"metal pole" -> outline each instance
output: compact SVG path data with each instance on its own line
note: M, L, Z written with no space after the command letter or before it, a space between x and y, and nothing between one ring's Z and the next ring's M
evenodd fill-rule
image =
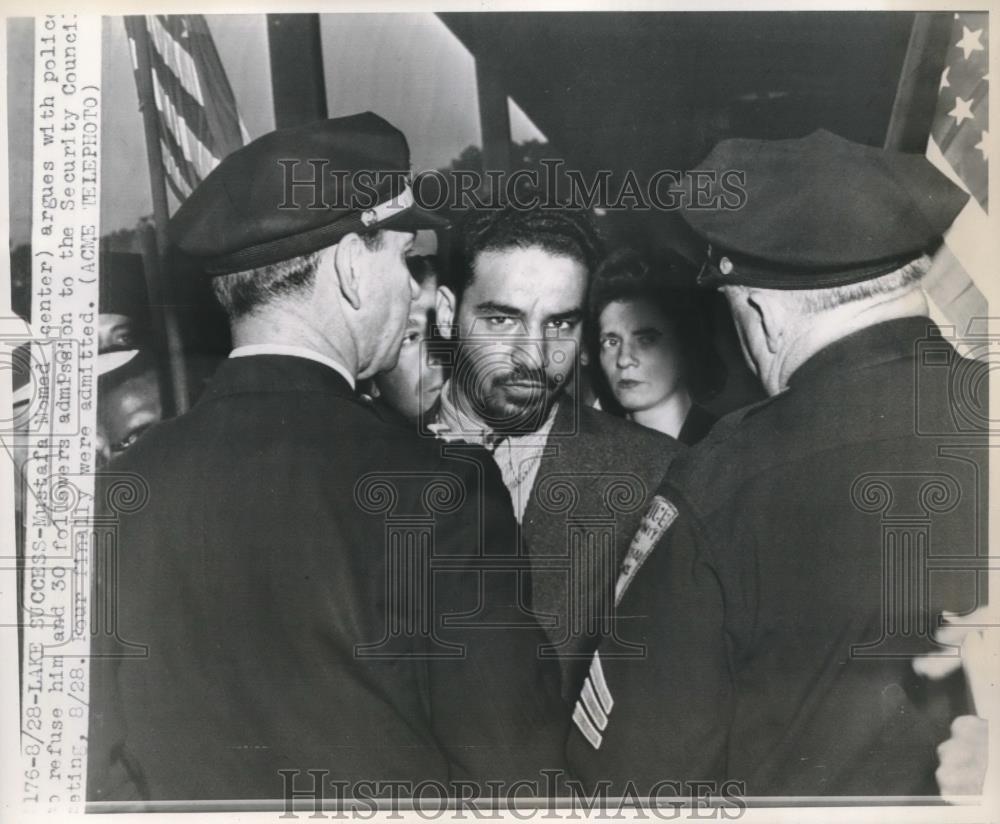
M479 110L483 148L482 152L484 171L497 170L506 172L510 171L510 121L506 89L501 71L492 61L476 53L475 60Z
M944 67L951 28L951 14L940 12L919 12L915 15L884 143L884 148L912 152L925 152L937 101L939 79Z
M267 14L267 25L275 119L275 124L278 129L300 125L328 118L324 70L321 43L319 14Z
M161 349L165 353L168 381L161 379L162 403L165 417L185 412L190 407L180 327L173 306L165 299L169 291L163 279L168 241L167 229L169 217L166 183L160 144L158 115L156 110L145 18L138 16L125 18L127 28L135 47L136 63L136 79L140 110L143 120L153 208L153 226L151 231L147 224L141 231L144 265L151 315L155 317L158 310L160 317L158 327Z

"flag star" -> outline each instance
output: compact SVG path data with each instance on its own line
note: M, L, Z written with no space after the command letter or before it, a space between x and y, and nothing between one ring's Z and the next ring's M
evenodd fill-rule
M988 148L988 131L984 130L981 135L981 139L978 144L976 144L974 148L978 149L982 154L984 161L988 159L989 155Z
M971 54L976 51L985 50L979 39L984 29L978 29L974 31L963 25L963 34L962 39L955 45L963 50L964 59L968 60Z
M956 96L955 107L947 115L956 119L956 125L961 125L964 119L973 119L974 117L971 108L972 101Z
M948 76L950 70L950 66L946 66L943 71L940 80L939 92L940 91L946 88L950 88L951 85L949 81Z

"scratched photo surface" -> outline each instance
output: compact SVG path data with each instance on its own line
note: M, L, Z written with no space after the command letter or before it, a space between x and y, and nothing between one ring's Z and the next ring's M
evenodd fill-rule
M974 7L883 11L456 11L24 16L5 19L10 292L0 344L13 398L1 432L14 476L4 568L11 706L19 705L20 732L6 736L8 804L31 813L234 812L295 816L374 813L742 818L796 806L848 818L862 806L907 807L936 821L986 808L997 663L989 532L996 279L989 197L990 12Z

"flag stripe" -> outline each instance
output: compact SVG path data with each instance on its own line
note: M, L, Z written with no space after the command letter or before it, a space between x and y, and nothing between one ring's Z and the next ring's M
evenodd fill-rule
M173 99L160 85L159 80L154 73L153 78L154 93L157 107L161 115L161 122L170 132L183 151L184 157L188 159L196 171L199 177L203 178L218 164L219 160L191 129L186 119L178 113L173 104Z
M190 54L191 50L188 45L188 37L194 21L191 17L185 19L181 16L163 15L157 15L156 19L170 38L174 40L178 45Z
M162 136L160 140L160 146L166 171L175 181L179 189L189 194L193 190L191 181L193 177L191 171L182 157L178 163L176 143L172 145L168 141L168 136Z
M150 55L153 71L154 82L158 83L161 90L169 95L173 108L185 121L192 132L197 135L199 141L210 148L212 153L215 153L214 139L205 117L205 109L196 99L192 97L174 73L154 49Z
M176 196L182 201L191 193L192 189L178 165L168 145L161 138L160 145L167 180Z
M223 157L248 142L249 138L240 119L233 93L213 40L204 19L200 17L189 18L189 46L198 65L203 67L200 76L202 89L213 105L204 107L209 130L215 137L214 150L216 155Z
M133 73L138 71L138 61L136 53L135 39L130 33L127 38L129 46L130 56L133 69Z
M192 190L200 181L196 170L189 162L180 146L161 120L160 129L161 148L165 150L163 155L165 164L168 159L173 163L185 185Z
M205 105L198 77L198 71L193 58L164 28L158 17L148 16L147 21L152 42L163 61L168 65L188 93L201 105Z
M138 74L136 48L137 38L143 38L149 58L150 79L157 115L160 149L167 186L178 203L182 202L225 156L246 143L249 137L239 115L234 96L207 24L202 15L124 17L139 89L143 87Z

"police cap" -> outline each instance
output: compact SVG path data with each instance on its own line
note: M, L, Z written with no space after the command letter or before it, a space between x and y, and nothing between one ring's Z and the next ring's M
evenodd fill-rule
M447 221L416 206L409 185L409 149L404 134L375 113L368 112L270 132L227 156L186 199L170 222L171 243L210 276L240 271L288 260L335 244L347 234L389 229L406 231L447 226Z
M885 150L853 142L821 129L804 138L777 140L729 139L720 142L699 166L710 194L685 205L681 215L708 245L698 284L712 286L735 284L776 289L815 289L855 283L887 274L924 253L933 251L969 196L936 169L923 155ZM746 200L739 196L733 181L741 181Z

